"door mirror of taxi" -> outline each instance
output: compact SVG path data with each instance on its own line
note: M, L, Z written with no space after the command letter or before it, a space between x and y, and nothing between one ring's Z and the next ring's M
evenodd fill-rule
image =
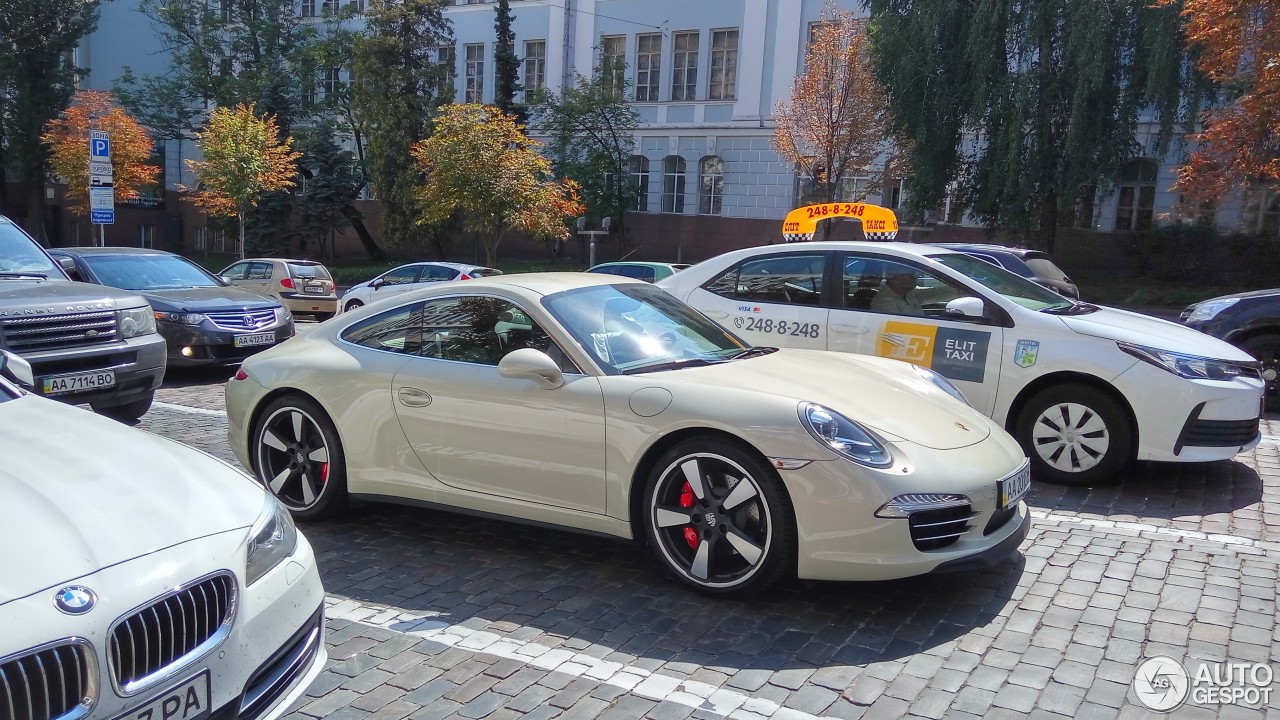
M981 319L985 317L985 303L981 298L975 297L961 297L950 301L946 304L945 311L947 316L960 317L974 319Z
M499 373L504 377L515 379L530 379L544 389L556 389L564 384L563 373L552 358L545 353L531 348L521 348L506 354L498 364Z
M23 358L9 351L0 350L0 375L12 381L29 388L34 387L34 377L31 365Z

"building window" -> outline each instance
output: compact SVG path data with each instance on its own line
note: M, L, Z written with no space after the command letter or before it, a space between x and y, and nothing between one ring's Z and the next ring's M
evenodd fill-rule
M635 100L641 102L657 102L659 98L659 83L662 34L643 34L637 36L637 48L635 82Z
M853 177L842 177L839 184L837 201L844 201L861 203L866 202L872 188L871 178L864 176L857 176Z
M673 35L673 67L671 101L691 101L696 99L698 55L699 45L699 32L678 32Z
M546 41L525 41L524 75L522 79L525 92L541 89L545 87L546 47Z
M1122 170L1119 187L1115 226L1118 231L1140 231L1150 229L1152 225L1157 172L1158 168L1156 161L1148 158L1139 158L1128 161Z
M664 160L663 193L662 198L662 213L684 213L684 202L686 162L681 156L667 156Z
M722 159L717 156L703 157L700 163L699 192L699 213L705 215L720 215L722 206L724 175L724 164Z
M223 23L229 24L233 22L233 13L234 9L233 4L233 0L219 0L220 15Z
M341 84L340 75L341 69L337 67L330 67L325 69L325 73L323 81L323 92L325 101L331 103L336 101Z
M738 30L718 30L712 32L710 79L708 98L712 100L736 100L736 74L738 47Z
M601 71L606 79L605 86L610 92L620 92L624 87L626 62L625 58L626 48L626 36L607 36L601 38Z
M348 4L357 14L363 14L366 9L366 0L351 0Z
M301 0L301 6L300 13L301 17L313 17L317 16L316 11L316 0Z
M647 203L649 188L649 159L643 156L635 155L630 158L630 170L637 194L634 209L642 212L647 211Z
M316 95L316 71L314 66L309 62L304 62L300 68L301 80L301 103L303 108L309 108L313 106L317 100Z
M484 90L483 82L484 70L484 44L466 44L465 49L465 102L472 103L478 103L483 102Z
M1242 216L1244 233L1257 234L1273 237L1280 235L1280 192L1266 187L1256 186L1246 191Z
M143 224L138 226L139 234L139 248L154 248L154 225Z
M322 0L321 11L323 16L331 16L337 13L339 6L339 0Z

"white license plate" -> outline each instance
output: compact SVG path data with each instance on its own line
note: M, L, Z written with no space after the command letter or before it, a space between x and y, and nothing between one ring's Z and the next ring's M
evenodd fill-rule
M206 670L191 679L155 698L147 703L118 716L113 720L200 720L210 715L210 687L209 672Z
M242 335L234 336L234 347L244 347L268 344L272 344L276 342L275 333L258 333L260 334Z
M115 377L114 372L108 370L73 374L54 377L46 377L42 379L43 394L52 395L80 391L110 388L115 386Z
M1003 509L1012 506L1024 497L1030 488L1031 474L1029 461L1024 461L1023 465L1012 475L1004 479L997 481L997 501L998 509Z
M304 285L304 291L311 293L324 294L324 289L323 285Z

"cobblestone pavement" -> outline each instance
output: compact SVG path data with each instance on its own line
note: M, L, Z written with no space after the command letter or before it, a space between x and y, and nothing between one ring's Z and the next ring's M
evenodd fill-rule
M637 545L438 512L384 505L360 505L342 521L302 525L316 549L328 597L330 665L288 718L545 719L816 718L1064 718L1159 717L1140 706L1130 684L1142 659L1167 654L1192 668L1211 662L1262 662L1280 670L1280 638L1276 610L1280 536L1280 417L1272 417L1259 447L1228 462L1196 466L1138 464L1119 487L1088 490L1036 484L1029 498L1035 522L1020 557L985 572L876 583L789 583L751 601L715 600L684 589ZM140 426L230 459L220 390L227 371L173 375ZM1171 714L1176 718L1280 718L1280 694L1247 706L1186 703Z

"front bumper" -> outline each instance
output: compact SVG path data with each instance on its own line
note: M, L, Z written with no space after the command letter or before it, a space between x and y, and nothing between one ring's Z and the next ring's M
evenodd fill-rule
M161 335L153 333L107 344L26 353L22 356L32 365L36 394L43 394L43 378L88 372L109 370L115 375L115 385L108 389L79 391L47 395L53 399L73 403L88 403L105 406L116 406L140 399L153 393L162 384L166 366L166 341Z
M295 331L293 320L253 331L233 331L216 328L206 319L199 325L194 326L160 321L157 326L168 343L168 362L170 366L179 367L238 363L251 355L271 347L292 337ZM274 335L274 342L237 347L234 343L237 336L268 334Z

